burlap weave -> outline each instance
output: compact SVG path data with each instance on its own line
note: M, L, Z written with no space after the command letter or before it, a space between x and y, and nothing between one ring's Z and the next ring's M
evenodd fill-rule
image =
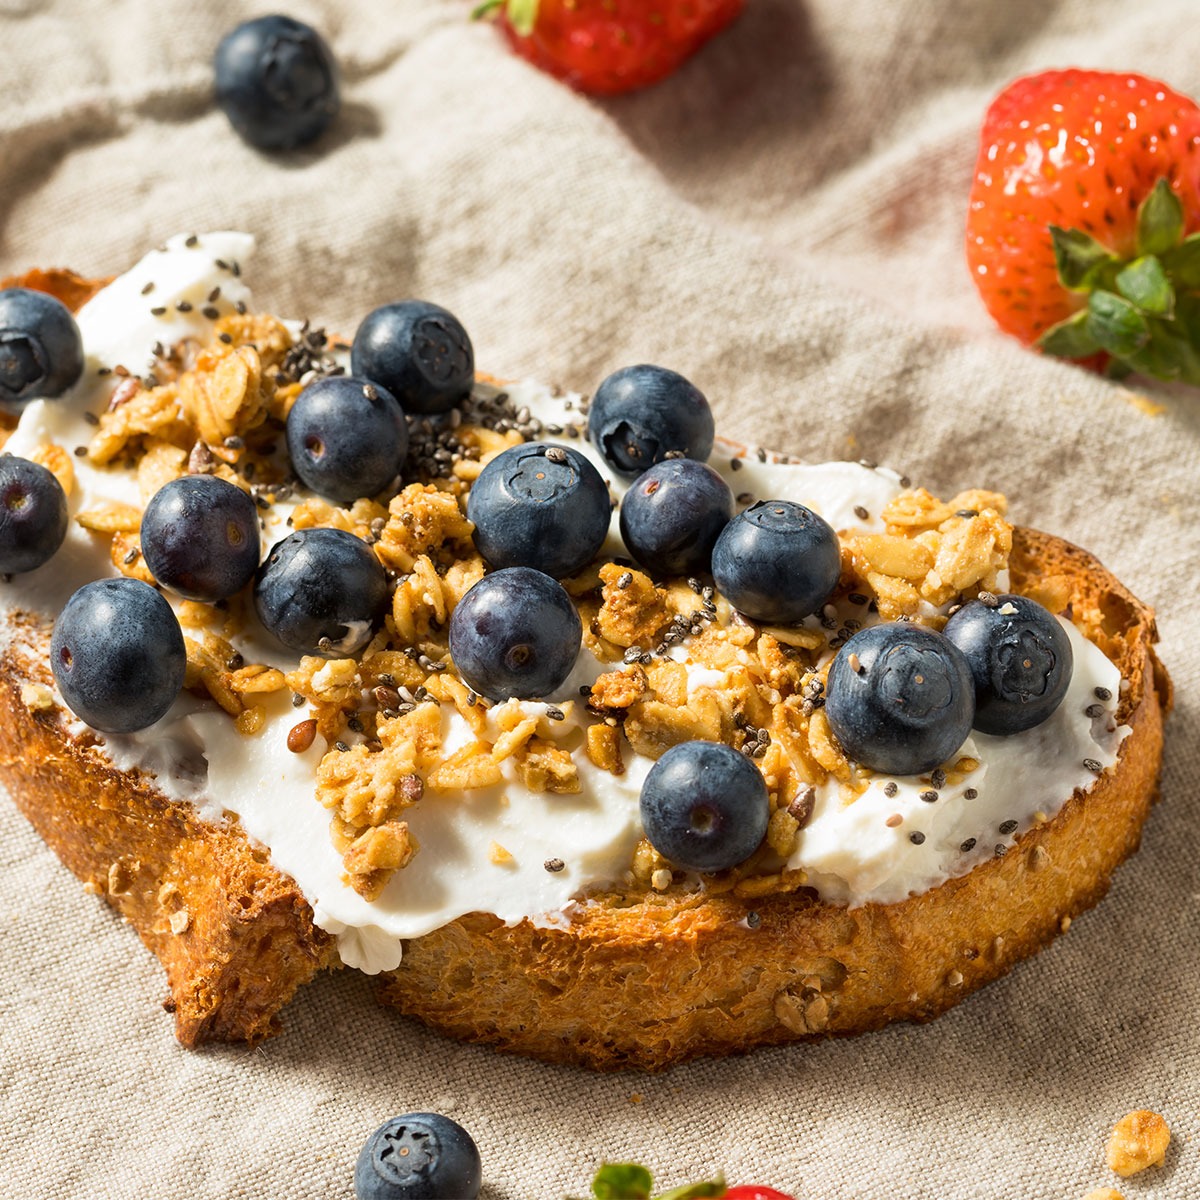
M7 1194L22 1197L346 1199L360 1140L392 1112L431 1107L461 1119L481 1144L489 1200L581 1194L603 1158L641 1158L665 1185L724 1168L732 1180L771 1182L809 1200L1075 1199L1115 1179L1103 1166L1102 1143L1117 1116L1143 1105L1165 1113L1176 1135L1165 1168L1121 1187L1128 1197L1181 1200L1200 1191L1200 926L1193 782L1198 770L1200 393L1153 389L1164 410L1151 416L1125 388L1036 357L992 332L964 270L961 231L979 121L988 99L1012 75L1075 63L1144 71L1200 95L1195 2L1172 0L753 0L739 24L666 85L634 98L591 104L513 58L490 27L470 24L466 0L294 0L288 10L325 30L344 66L346 112L315 151L269 160L241 144L209 101L211 52L222 31L262 6L185 0L0 0L0 274L37 264L115 273L174 231L236 227L261 239L249 276L264 307L350 330L372 305L404 295L429 296L460 314L487 369L587 389L628 361L659 361L684 371L710 395L723 433L811 458L875 457L946 493L971 484L1007 491L1016 517L1088 546L1159 612L1164 656L1178 685L1161 805L1107 900L1043 955L928 1027L899 1027L866 1038L691 1065L658 1077L594 1077L448 1043L374 1006L369 980L348 972L316 982L289 1007L286 1035L261 1047L182 1051L173 1040L160 967L102 903L85 894L7 802L0 803L0 1151Z

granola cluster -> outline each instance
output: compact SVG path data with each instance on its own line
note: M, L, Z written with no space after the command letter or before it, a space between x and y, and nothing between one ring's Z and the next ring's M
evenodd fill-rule
M748 620L697 580L658 580L619 561L599 561L564 585L581 613L585 648L607 668L579 700L559 705L485 701L456 676L446 632L453 609L485 572L465 511L470 486L488 460L532 435L529 421L500 413L501 398L478 398L442 426L413 420L406 487L342 507L311 497L294 506L288 524L297 529L328 527L350 532L372 547L391 583L391 605L382 627L360 655L340 658L305 657L288 675L263 663L247 663L232 643L245 626L244 596L214 606L185 602L179 612L187 650L186 686L213 699L248 737L262 732L270 705L296 705L287 747L300 754L318 745L316 795L330 814L330 834L352 888L374 900L420 850L405 818L411 806L512 780L537 793L580 793L582 763L620 777L631 752L655 759L679 742L720 739L754 761L767 783L772 811L764 844L748 861L707 881L710 889L750 897L802 887L807 877L786 865L813 810L815 788L833 779L847 805L867 788L872 774L847 759L828 725L823 696L831 654L873 616L944 624L940 609L996 588L1013 542L1002 495L971 490L944 502L921 490L906 492L880 513L885 532L842 536L842 581L823 613L797 626L772 626ZM280 445L286 416L325 340L305 327L298 340L274 317L236 313L215 320L210 342L163 347L152 378L121 377L84 453L94 466L117 465L136 472L143 504L164 484L185 474L216 474L248 492L265 511L294 489ZM110 503L77 515L79 525L109 540L113 563L122 574L152 582L138 545L141 508ZM669 864L643 838L630 865L629 882L664 891L677 879ZM35 455L71 491L75 469L66 449L47 443ZM959 781L979 765L963 757L936 773ZM447 711L457 714L470 736L445 739ZM511 862L509 852L496 844L492 859Z

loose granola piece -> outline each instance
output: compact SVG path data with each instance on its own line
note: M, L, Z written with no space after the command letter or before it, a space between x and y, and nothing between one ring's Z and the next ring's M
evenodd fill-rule
M100 416L100 426L88 445L88 458L94 465L106 465L133 444L150 437L177 443L188 439L189 427L181 408L178 384L170 383L149 390L142 389L135 383L128 398L112 406Z
M144 504L149 502L159 489L186 472L188 456L184 450L168 441L154 437L145 439L145 452L138 464L137 475L139 490Z
M500 768L492 759L489 747L483 743L474 743L461 748L432 771L428 776L427 785L432 789L438 791L470 790L490 786L500 782L503 777Z
M418 556L433 556L447 546L457 557L474 552L468 543L474 527L464 514L456 498L432 485L414 483L404 488L389 504L388 519L374 548L383 565L401 572L413 572Z
M1129 1177L1150 1167L1163 1165L1170 1140L1170 1132L1164 1117L1150 1110L1136 1110L1127 1114L1117 1122L1106 1146L1106 1160L1109 1167L1120 1176Z
M697 740L719 741L722 734L722 714L720 704L711 689L702 688L694 692L687 708L675 707L658 700L640 700L630 706L624 725L625 734L635 751L653 759L658 759L670 747L682 742Z
M348 882L355 891L369 900L377 899L396 870L403 869L418 851L419 845L405 822L390 821L382 825L366 830L352 842L342 858Z
M603 601L596 618L599 634L608 641L625 648L634 646L653 647L671 618L666 592L656 587L646 574L624 568L614 563L608 563L600 568ZM618 585L624 576L630 577L624 588Z
M268 416L275 384L264 373L259 352L247 344L223 355L209 348L198 356L195 370L181 376L177 385L180 406L188 422L206 443L219 444L232 435L242 435L263 423Z
M639 665L627 669L610 671L599 676L591 686L589 702L594 708L611 709L628 709L631 705L644 696L649 689L648 679L645 671Z
M64 448L52 442L38 444L28 456L30 460L44 467L54 475L66 495L70 497L75 481L74 467L70 456Z
M616 776L622 775L625 771L620 748L620 732L616 727L601 723L588 726L586 737L586 751L591 762L598 767L609 771Z
M337 507L320 498L311 497L298 504L292 513L292 527L297 530L320 527L335 528L350 533L365 540L386 522L388 511L375 501L368 498L358 499L348 508Z
M124 576L135 579L153 586L156 582L141 556L140 537L137 532L118 532L113 534L110 550L110 559L114 567Z
M137 533L140 528L142 513L136 508L130 505L118 502L106 502L101 507L86 510L77 514L75 520L81 527L90 531L106 533L123 532Z
M568 752L547 739L535 736L525 743L517 754L517 766L519 774L530 791L537 793L546 792L558 794L577 794L583 791L577 766Z

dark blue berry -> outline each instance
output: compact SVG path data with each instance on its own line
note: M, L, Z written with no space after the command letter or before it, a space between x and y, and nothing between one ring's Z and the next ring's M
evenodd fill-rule
M475 525L474 539L477 549L491 567L527 566L559 579L584 568L598 552L608 533L611 512L609 493L597 469L574 449L531 442L508 449L489 462L471 488L466 515Z
M733 867L753 854L765 836L771 811L764 778L749 758L723 743L696 741L674 745L652 766L642 786L640 801L641 816L646 836L656 850L678 867L711 873Z
M368 1138L359 1155L354 1173L354 1187L357 1200L477 1200L482 1180L481 1158L474 1140L458 1123L437 1113L415 1113L391 1118Z
M756 503L729 522L715 544L712 557L712 572L717 586L735 608L754 619L778 623L794 623L820 610L838 584L841 568L840 550L836 533L826 521L804 506L788 501L773 500Z
M327 44L313 28L284 15L269 15L240 24L222 39L215 56L216 100L236 130L248 143L266 150L290 149L314 140L331 123L340 106L336 62Z
M669 456L707 460L713 448L714 419L706 397L682 375L666 368L643 364L622 368L606 378L594 394L589 411L588 436L608 464L622 477L630 480Z
M714 543L733 515L733 493L722 477L705 463L690 459L671 459L652 466L633 483L623 499L620 512L620 534L631 555L648 570L660 575L676 575L709 573Z
M75 384L82 373L84 360L81 334L71 313L59 300L45 293L23 288L0 289L0 402L17 411L32 399L58 397Z
M345 658L366 645L389 603L388 588L385 570L369 547L352 533L330 528L315 528L296 532L273 546L255 576L254 599L261 624L284 645L297 652Z
M4 454L0 459L0 573L13 574L31 571L47 562L61 546L68 528L67 496L55 476L44 467L27 459Z
M109 578L84 585L71 596L55 623L51 641L51 664L56 683L68 707L91 727L107 733L130 733L155 723L165 715L183 687L186 665L186 652L182 632L170 605L158 591L139 580Z
M965 655L974 681L976 709L974 727L987 734L1011 735L1033 727L1048 719L1064 699L1072 677L1073 655L1070 640L1058 619L1036 601L1014 594L997 596L995 607L976 600L968 603L952 616L943 630L946 637Z
M310 384L297 397L286 420L287 441L293 467L305 485L322 497L342 505L380 492L390 485L401 471L408 448L409 434L404 412L393 396L382 386L358 377L332 376Z
M249 583L259 563L260 545L258 519L254 503L242 489L213 475L189 475L171 481L154 494L145 510L140 527L141 552L148 568L160 584L189 599L211 603L231 596Z
M389 304L372 310L360 325L353 342L351 361L353 373L383 385L395 396L407 413L433 414L446 412L460 404L469 394L475 380L473 346L464 328L453 314L430 302L411 300Z
M492 700L545 698L561 688L575 664L583 635L580 615L561 585L547 575L526 566L494 571L475 584L455 607L449 625L449 647L455 666L464 681L476 692Z
M953 756L971 731L975 708L970 668L961 652L943 635L909 621L874 625L854 634L841 648L828 673L825 710L832 729L849 758L873 770L898 775L915 775L930 771Z

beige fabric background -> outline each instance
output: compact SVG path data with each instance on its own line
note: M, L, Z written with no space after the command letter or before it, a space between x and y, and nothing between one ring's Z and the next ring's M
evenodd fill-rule
M664 1186L724 1167L733 1181L769 1181L808 1200L918 1200L966 1197L1071 1200L1115 1179L1103 1168L1102 1145L1113 1120L1135 1106L1163 1111L1176 1133L1166 1168L1122 1188L1130 1199L1181 1200L1200 1191L1196 775L1200 630L1196 598L1200 394L1156 391L1167 410L1148 417L1123 388L1029 354L991 331L962 265L961 228L979 121L988 98L1013 75L1043 66L1083 64L1148 71L1200 95L1194 2L1180 0L754 0L738 25L665 86L635 98L592 104L512 59L490 28L468 24L466 0L294 0L287 9L326 31L345 67L345 115L315 151L277 162L243 147L208 101L210 53L221 33L260 5L156 0L0 0L0 274L38 263L115 273L173 231L238 226L262 241L249 276L264 307L327 321L348 333L372 305L409 293L436 299L462 316L486 368L591 389L608 371L634 360L662 361L690 375L712 398L723 433L809 457L876 457L947 493L972 484L1007 490L1017 516L1088 545L1160 612L1164 654L1179 686L1161 805L1107 901L1040 957L930 1026L686 1067L658 1077L597 1077L451 1044L374 1007L369 980L349 974L316 982L288 1009L286 1035L261 1047L184 1052L173 1042L160 969L128 929L62 869L8 802L0 802L0 1145L7 1191L20 1197L347 1199L360 1140L391 1113L429 1107L456 1115L480 1141L489 1200L582 1193L600 1160L633 1157L649 1163Z

